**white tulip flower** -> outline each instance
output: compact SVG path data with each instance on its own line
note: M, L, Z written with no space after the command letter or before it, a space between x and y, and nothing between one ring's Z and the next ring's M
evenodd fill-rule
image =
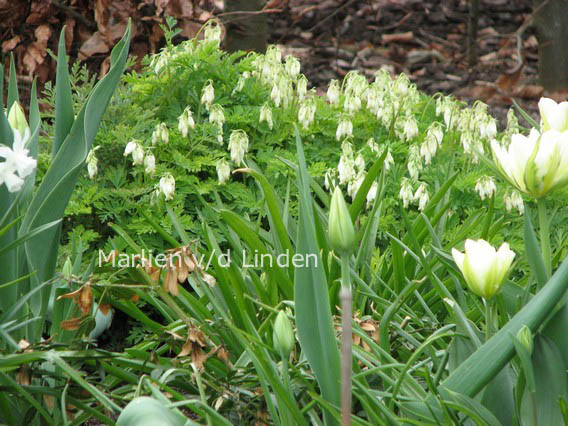
M501 146L496 140L492 141L491 146L496 164L506 179L519 190L535 198L540 198L549 192L568 183L568 132L559 132L555 130L548 130L541 134L536 129L532 129L528 137L518 134L512 135L508 149Z
M467 239L465 243L465 252L463 253L453 248L452 253L454 260L461 271L470 290L487 301L499 291L513 261L515 254L509 247L508 243L503 243L498 250L497 250L486 241L481 239L476 241Z
M549 130L555 130L559 132L563 132L568 131L568 100L557 104L554 100L547 98L541 98L538 104L541 117L541 131L545 132Z
M159 188L160 192L164 195L166 200L171 200L175 192L175 180L173 176L169 173L167 173L160 179L159 184Z

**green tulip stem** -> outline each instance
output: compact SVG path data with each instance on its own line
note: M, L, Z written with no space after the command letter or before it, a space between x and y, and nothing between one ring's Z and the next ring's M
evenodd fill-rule
M281 373L282 379L285 389L287 389L292 397L292 400L294 400L294 396L290 385L290 381L288 369L288 357L281 353ZM279 405L281 420L282 425L292 424L292 418L289 412L289 409L286 404L280 401Z
M491 337L493 333L493 321L494 323L493 314L493 305L494 307L493 299L486 300L484 299L485 308L486 336L486 341L488 341Z
M343 357L342 374L342 391L341 405L342 413L341 426L349 426L351 423L351 406L352 396L351 381L352 359L352 296L350 280L349 265L349 254L341 254L341 260L342 282L340 293L340 298L342 310L342 353Z
M550 241L549 219L546 213L546 209L544 197L537 200L538 213L540 226L540 237L541 247L544 263L545 261L545 268L547 273L547 277L550 277L552 272L552 261Z

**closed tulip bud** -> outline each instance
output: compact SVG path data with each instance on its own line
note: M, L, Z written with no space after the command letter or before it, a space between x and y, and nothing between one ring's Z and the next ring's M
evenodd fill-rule
M274 325L273 332L273 342L274 350L283 358L287 358L293 350L295 343L295 338L292 326L287 316L284 311L280 311L277 315Z
M525 325L523 325L523 326L518 332L516 337L519 342L526 348L529 354L532 354L533 348L533 338L531 330Z
M455 249L452 249L452 255L457 265L461 271L470 290L477 295L488 300L500 290L504 279L510 268L515 255L510 249L508 243L503 243L497 251L487 242L481 239L476 241L467 239L465 243L465 253L462 253Z
M26 120L25 114L22 108L18 102L14 102L11 107L8 114L8 121L10 126L13 130L17 130L22 137L25 134L25 130L29 128L28 124Z
M340 254L349 254L354 249L355 239L355 232L349 212L341 191L338 186L336 187L332 197L329 216L329 234L330 244L334 251Z
M538 104L541 117L541 131L555 130L559 132L568 131L568 101L557 103L553 100L548 98L541 98Z
M61 273L64 279L67 280L71 279L72 273L72 263L70 259L68 258L67 258L64 264L62 269L62 273Z

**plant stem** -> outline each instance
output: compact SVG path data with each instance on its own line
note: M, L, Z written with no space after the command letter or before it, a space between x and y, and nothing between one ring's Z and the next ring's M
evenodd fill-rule
M543 259L545 263L545 267L547 275L547 277L551 277L552 267L552 261L550 241L549 221L546 212L546 207L544 198L540 198L537 202L538 211L540 228L540 240Z
M288 370L288 359L285 355L281 355L282 362L281 363L281 373L282 379L285 389L289 392L292 397L292 400L294 400L294 396L292 391L290 387L290 382ZM283 425L292 424L292 418L289 413L289 409L284 402L278 400L278 405Z
M351 386L352 354L352 327L351 323L352 317L352 297L349 270L349 254L341 254L342 283L340 293L340 297L342 309L342 352L343 356L342 375L342 396L341 400L342 418L341 422L342 426L349 426L351 423L351 399L352 401Z
M484 300L485 304L485 309L486 313L485 317L486 325L486 341L487 341L491 338L492 334L493 324L493 303L492 299L488 300Z

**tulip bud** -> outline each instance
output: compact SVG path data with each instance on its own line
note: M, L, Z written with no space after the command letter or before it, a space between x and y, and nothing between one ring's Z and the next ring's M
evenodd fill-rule
M533 338L531 330L525 325L523 325L523 326L518 332L516 337L519 342L526 348L529 354L532 354L533 348Z
M67 258L63 266L62 271L62 275L65 280L69 280L71 278L72 274L72 264L70 259L68 258Z
M355 241L355 232L349 212L341 191L338 186L336 187L332 197L329 218L329 234L330 244L334 251L340 254L348 254L353 250Z
M452 255L456 263L463 275L467 284L471 291L486 300L488 300L500 290L502 283L510 268L515 255L509 248L508 243L503 243L497 252L488 242L481 239L476 241L467 239L465 243L465 253L462 253L455 249L452 249Z
M282 358L287 358L290 354L294 347L295 342L295 338L291 323L284 311L280 311L277 315L274 325L273 332L273 340L274 350L280 354Z
M18 102L14 102L11 107L8 114L8 121L10 126L13 130L17 130L22 137L24 135L26 130L29 126L26 120L25 114L22 108Z

